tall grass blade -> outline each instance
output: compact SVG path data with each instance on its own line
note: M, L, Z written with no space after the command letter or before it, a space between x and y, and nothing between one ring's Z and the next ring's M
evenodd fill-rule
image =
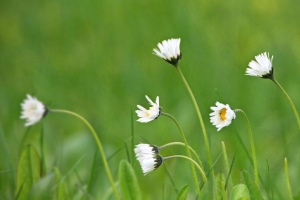
M263 200L262 194L261 193L256 183L252 178L248 172L243 170L242 173L245 183L249 190L251 199L259 200Z
M188 187L190 186L186 185L185 186L184 185L178 194L176 198L176 200L186 200L188 191Z
M134 124L134 120L133 115L134 117L134 112L132 109L131 114L131 156L132 154L131 161L132 166L134 169L134 167L135 161L134 163L135 157L134 149L135 147L135 139Z
M83 159L86 155L83 155L82 157L77 160L77 161L71 168L67 173L65 176L64 176L51 188L52 190L59 186L60 183L64 181L65 178L73 172Z
M167 165L161 165L164 166L165 172L166 170L167 175L169 178L171 182L171 184L176 192L177 194L179 191L177 188L174 180L166 166Z
M237 184L239 185L234 186L232 190L231 191L230 196L230 200L250 200L250 196L249 191L246 185L242 184Z
M225 186L225 191L227 188L228 182L230 179L230 177L232 170L236 155L236 150L235 152L230 166L229 171L227 175Z
M141 199L141 195L137 179L134 171L132 167L128 161L124 160L123 159L120 163L119 168L119 176L120 188L123 200L139 200Z
M69 199L66 188L65 183L62 181L60 181L61 177L59 170L56 166L53 170L55 174L55 181L58 186L56 188L54 192L55 199L58 200L67 200Z
M225 187L225 177L223 173L221 172L222 173L218 173L216 177L216 199L225 200L227 200L227 197Z
M40 164L40 158L36 150L32 145L28 145L23 151L19 161L17 176L17 184L18 200L27 200L31 189L34 183L36 183L40 178L41 165Z
M267 162L268 175L269 187L269 189L271 194L272 195L268 194L270 200L274 200L274 199L273 184L271 176L269 164L268 160L266 160Z

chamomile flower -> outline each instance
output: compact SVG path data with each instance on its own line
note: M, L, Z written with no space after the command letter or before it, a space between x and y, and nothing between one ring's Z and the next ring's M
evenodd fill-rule
M154 52L152 53L163 59L169 63L175 66L177 66L177 64L181 58L182 55L180 51L180 38L176 39L170 39L162 41L162 43L158 43L158 48L154 48L153 50Z
M221 103L217 102L216 103L216 107L211 107L212 113L210 113L210 121L213 125L217 127L218 129L217 131L221 130L224 127L230 125L233 119L235 119L236 116L234 111L230 108L228 104L225 105Z
M142 143L135 146L137 147L134 149L136 157L140 164L143 172L144 174L145 175L155 170L161 165L163 161L162 157L158 154L158 147L154 146L155 145L145 144Z
M272 79L273 77L273 70L272 65L273 55L270 59L268 52L267 54L266 52L255 56L256 61L252 60L248 65L250 67L246 69L246 75L255 76L263 78L267 78Z
M158 118L161 112L161 108L159 106L159 98L157 95L155 104L146 94L146 98L149 102L151 106L148 110L143 107L139 105L136 106L141 110L137 110L134 112L136 112L139 118L137 121L145 123L152 121L157 118Z
M27 94L27 97L21 105L22 109L21 117L19 118L27 120L25 126L29 126L34 124L38 122L46 115L48 111L44 104L37 99L36 97L32 97L31 95Z

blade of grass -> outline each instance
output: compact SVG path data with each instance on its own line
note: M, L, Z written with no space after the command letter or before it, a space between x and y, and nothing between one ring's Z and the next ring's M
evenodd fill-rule
M170 173L166 166L167 165L163 165L168 177L169 177L169 178L174 189L177 194L179 191L176 186L175 183L175 182Z
M27 199L30 191L33 186L40 178L40 170L41 172L40 165L40 158L36 150L32 145L28 145L24 150L20 158L18 166L17 179L17 191L20 191L20 193L18 199ZM21 186L22 188L21 192L20 190Z
M235 160L236 154L236 149L232 160L231 163L227 177L226 178L225 189L226 191L227 187L230 175L232 171L232 168Z
M41 157L41 177L42 177L45 175L43 174L47 174L46 165L45 155L44 150L44 134L43 125L41 121L40 141L40 145Z
M66 174L66 175L61 178L58 182L59 183L57 183L50 189L53 190L57 187L58 187L59 184L63 181L64 181L64 179L72 173L80 163L86 155L86 154L84 155L76 161L76 162Z
M127 158L129 163L131 163L131 158L128 147L127 146L126 140L124 141L124 145L126 152Z
M134 164L135 164L134 160L135 152L134 154L135 143L135 139L134 124L134 117L133 119L134 113L132 109L131 112L131 156L132 154L131 161L132 161L131 164L134 169Z
M206 175L207 178L208 176L208 180L210 176L209 176L212 171L213 168L217 162L220 158L222 154L222 151L215 161L212 166L212 168L210 168ZM204 184L203 180L202 183L200 187L200 190L203 188Z
M289 196L289 199L293 200L292 190L291 189L289 177L288 165L287 158L285 158L284 161L285 175L286 181L286 185Z
M64 182L60 182L55 192L55 196L56 198L54 199L59 200L64 200L69 199ZM58 182L60 181L61 177L60 173L58 168L54 167L53 170L55 174L55 181Z
M271 195L268 193L268 196L270 200L274 200L274 199L273 184L270 171L269 163L267 159L266 160L267 164L268 174L269 187Z

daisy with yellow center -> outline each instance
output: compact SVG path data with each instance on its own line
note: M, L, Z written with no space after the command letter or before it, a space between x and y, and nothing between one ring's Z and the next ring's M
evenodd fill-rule
M217 102L216 103L216 107L211 107L212 113L210 113L210 122L219 129L217 131L221 130L224 127L230 125L232 120L235 119L236 116L234 111L230 108L228 104L225 105L221 103Z
M139 105L136 106L141 110L137 110L134 112L136 112L139 118L137 121L144 123L146 123L152 121L157 118L158 118L161 113L161 110L159 106L159 98L157 95L155 104L146 94L146 98L149 102L151 106L148 111L146 108L145 108Z

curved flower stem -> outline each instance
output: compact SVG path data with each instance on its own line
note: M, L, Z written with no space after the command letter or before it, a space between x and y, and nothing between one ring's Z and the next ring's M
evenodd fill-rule
M171 115L167 113L163 113L163 112L160 114L168 117L173 120L173 121L176 125L178 128L184 142L186 149L187 154L190 158L192 157L191 154L188 143L187 142L186 138L179 124L175 118ZM191 165L192 172L196 188L199 198L200 196L200 192L201 194L200 190L199 183L196 172L194 166L195 165Z
M176 68L188 91L192 100L201 126L203 134L205 144L207 156L209 168L212 168L212 162L210 146L206 131L205 127L200 110L197 103L192 91L189 86L186 80L179 67L176 67ZM213 172L213 168L212 170L212 174L214 174Z
M233 111L238 112L242 112L244 116L247 123L248 132L251 148L252 157L253 161L254 170L255 182L257 185L258 187L259 183L258 172L257 166L257 162L255 150L254 142L252 133L250 123L246 114L243 110L239 109L236 109Z
M205 174L201 167L198 165L198 163L189 157L181 155L172 155L174 156L163 157L163 161L173 158L183 158L188 160L194 164L198 169L201 175L202 175L203 181L205 184L207 181L207 179Z
M159 147L157 148L160 150L164 148L169 146L176 145L185 146L185 143L179 142L172 142L170 143L169 143ZM198 164L203 168L202 163L198 155L194 149L190 146L189 147L190 151L194 154L194 156L197 160Z
M277 81L275 78L271 78L271 79L280 89L284 94L288 100L291 106L297 121L298 127L300 131L300 119L296 109L291 99L287 93L283 88Z
M116 187L114 183L114 181L112 177L104 151L104 150L100 141L100 140L97 135L95 131L88 121L81 116L76 113L70 111L57 109L51 109L50 112L64 113L72 115L78 118L84 122L87 126L91 132L96 142L102 158L106 172L108 177L113 191L115 195L116 199L120 200L120 198L117 191Z
M289 199L293 200L293 197L290 185L289 177L288 166L287 158L285 158L284 161L285 174L286 178L286 183L289 196Z

